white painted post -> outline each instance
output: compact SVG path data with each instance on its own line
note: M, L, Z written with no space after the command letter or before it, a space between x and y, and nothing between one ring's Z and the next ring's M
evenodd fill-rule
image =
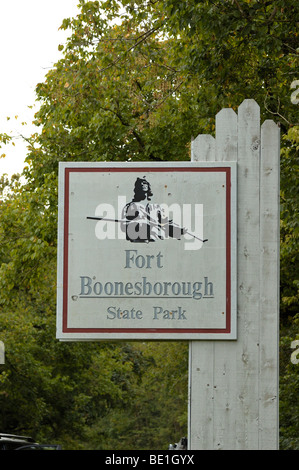
M266 450L278 448L278 361L279 271L279 128L271 121L266 121L260 130L260 114L258 104L253 100L245 100L238 109L238 116L232 109L224 109L216 117L216 140L206 135L200 135L191 143L191 161L238 161L238 212L237 216L238 252L237 280L238 292L238 336L236 341L190 341L189 357L189 450Z
M260 305L262 316L260 325L261 335L265 340L260 343L260 426L262 430L260 434L260 444L262 449L274 448L275 431L277 435L277 448L279 438L278 415L278 390L279 386L278 367L279 359L278 355L279 313L279 224L280 220L279 193L279 181L280 169L279 150L280 144L279 140L280 134L279 129L273 121L268 120L263 123L261 130L261 181L260 212L261 222L260 231L261 271L260 278L261 282L260 291Z

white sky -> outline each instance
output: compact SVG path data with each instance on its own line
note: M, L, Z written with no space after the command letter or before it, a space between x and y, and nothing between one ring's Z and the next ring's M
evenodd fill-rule
M58 45L63 44L70 31L58 31L63 19L76 16L78 12L78 0L0 0L0 132L15 136L21 133L26 136L37 130L32 124L35 113L38 109L38 102L32 110L27 107L35 104L35 88L38 83L44 81L46 72L61 58L62 53L58 51ZM25 145L19 137L15 142L15 147L11 145L3 145L0 149L0 155L6 154L6 158L0 158L0 175L6 173L10 176L14 173L22 171L27 150ZM25 121L28 125L21 125Z

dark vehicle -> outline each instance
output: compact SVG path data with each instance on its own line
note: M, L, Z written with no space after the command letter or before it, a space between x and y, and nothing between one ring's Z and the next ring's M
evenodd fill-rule
M35 442L33 438L30 437L17 435L0 433L0 450L61 450L61 446L54 444L40 444Z

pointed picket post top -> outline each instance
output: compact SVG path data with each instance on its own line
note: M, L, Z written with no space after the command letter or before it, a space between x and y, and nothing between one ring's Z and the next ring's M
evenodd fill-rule
M271 130L275 131L274 130L279 132L280 130L279 126L273 120L267 119L269 120L265 120L261 127L263 131L264 130L268 130L267 129Z
M265 120L261 127L261 145L262 151L267 148L268 148L271 152L273 148L274 153L278 147L279 150L280 146L279 144L280 142L280 127L272 120ZM280 162L279 160L277 164L281 163ZM263 157L263 151L262 153L262 159Z
M233 121L236 117L237 119L237 114L235 112L232 108L223 108L223 109L219 111L216 115L216 121L217 123L217 119L223 119L223 115L224 116L230 120L232 119Z
M216 116L216 161L237 161L237 135L238 131L237 127L238 123L238 116L232 108L223 108Z
M244 99L242 103L239 105L238 110L253 108L251 109L257 109L259 110L260 108L257 102L253 99Z
M247 125L250 121L256 125L260 126L260 108L256 101L252 99L245 99L238 108L238 120L239 126L243 124Z
M213 136L206 134L199 134L191 143L191 161L215 161L215 140Z

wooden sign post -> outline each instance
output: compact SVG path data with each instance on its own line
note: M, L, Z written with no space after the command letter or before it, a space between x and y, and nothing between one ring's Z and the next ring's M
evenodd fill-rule
M216 116L216 139L208 135L200 135L192 142L191 161L237 161L237 341L190 341L189 372L189 448L193 450L274 450L278 448L278 339L279 293L279 128L274 122L267 119L260 128L260 108L254 100L245 100L240 106L237 114L231 109L224 109Z

